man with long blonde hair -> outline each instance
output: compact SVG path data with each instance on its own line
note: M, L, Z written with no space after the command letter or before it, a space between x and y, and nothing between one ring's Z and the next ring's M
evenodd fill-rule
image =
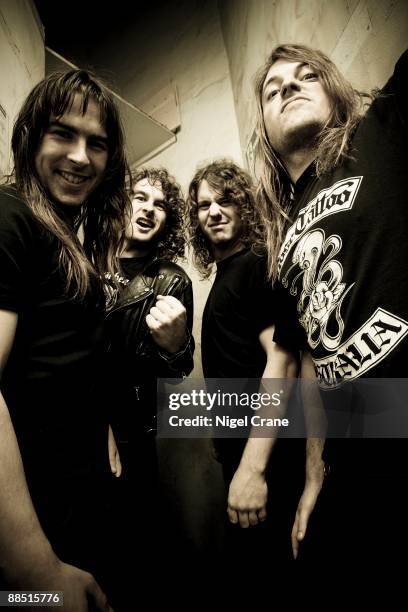
M362 378L406 378L408 353L408 278L406 266L407 199L406 195L407 91L408 52L401 57L391 78L381 92L372 98L369 109L364 113L364 94L357 92L324 53L302 45L289 44L275 48L256 78L258 118L260 184L257 196L258 207L266 226L270 276L282 294L285 305L277 322L274 339L280 345L296 345L303 353L303 375L309 378L317 377L320 387L337 390L342 382L353 383L358 392L344 395L342 405L330 411L330 393L321 395L328 407L328 426L331 437L341 437L345 432L333 428L340 411L345 413L347 435L361 437L368 425L367 414L378 409L380 413L398 406L398 389L394 389L392 406L377 389L375 407L365 398L357 382ZM408 464L404 440L339 440L327 439L323 456L331 471L312 521L317 529L307 538L316 546L315 553L327 561L377 560L395 554L396 547L401 546L399 525L405 520L397 511L405 507L405 490L408 484ZM301 503L295 521L292 537L295 556L321 487L321 475ZM260 470L267 463L272 444L263 452ZM320 443L316 440L314 465L318 464ZM390 435L378 428L375 437Z
M0 565L7 588L47 591L63 591L65 610L74 612L111 609L98 581L109 594L110 530L108 491L107 420L103 389L101 326L104 314L103 273L108 270L115 274L115 259L122 243L120 238L128 203L125 187L126 163L123 146L123 135L117 110L108 89L87 71L75 70L65 73L54 73L40 82L27 97L16 120L12 137L14 171L9 183L0 189L0 360L2 372L0 414ZM84 239L83 245L78 238L77 229L82 222Z

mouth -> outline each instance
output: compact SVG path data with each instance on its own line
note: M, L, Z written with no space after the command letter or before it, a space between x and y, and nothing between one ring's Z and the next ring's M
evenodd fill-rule
M305 97L299 96L297 97L289 99L289 100L282 106L281 113L284 112L288 105L289 105L294 102L301 101L308 101L309 99Z
M59 170L61 171L57 171L57 172L64 180L72 185L79 185L85 182L90 178L89 176L81 175L65 171Z
M210 229L214 230L218 229L222 229L223 226L227 224L227 222L221 222L213 224L212 224L208 226Z
M138 217L140 218L136 219L136 224L143 229L153 229L155 225L154 222L149 219L142 217Z

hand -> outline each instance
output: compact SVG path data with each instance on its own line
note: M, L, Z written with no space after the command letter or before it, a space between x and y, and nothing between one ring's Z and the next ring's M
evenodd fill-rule
M171 295L163 296L159 295L155 306L150 309L150 313L146 316L146 322L151 332L154 342L162 349L170 353L177 353L186 342L186 330L187 322L186 309L180 301Z
M110 468L112 473L117 477L120 477L122 472L122 468L119 451L118 450L113 432L111 427L109 424L108 437L108 448Z
M53 591L62 591L64 599L63 611L68 612L113 612L105 595L96 581L91 574L71 565L62 562L56 558L51 567L46 568L39 565L26 577L18 576L14 586L26 590L38 590L46 592ZM51 607L47 609L57 612L61 611L62 607Z
M323 484L323 475L322 478L310 480L306 484L298 505L294 522L291 535L292 549L294 559L297 558L299 551L299 545L304 539L306 533L309 520L315 506Z
M239 523L241 527L246 528L250 526L254 526L266 519L267 515L266 509L268 489L263 473L253 471L239 467L235 473L229 488L228 505L227 512L231 523L235 524Z

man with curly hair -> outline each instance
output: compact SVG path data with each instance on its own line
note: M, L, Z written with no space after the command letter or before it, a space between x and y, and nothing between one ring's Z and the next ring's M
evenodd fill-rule
M194 261L202 276L207 277L211 275L212 264L216 263L216 276L205 306L202 324L202 362L205 379L248 379L246 388L258 391L260 378L274 378L274 369L278 363L285 364L288 359L285 351L279 350L272 340L275 305L274 292L267 278L267 263L263 239L263 233L255 207L251 177L232 161L221 159L198 170L189 186L189 227ZM221 462L226 486L229 490L228 505L227 548L230 556L249 554L248 558L268 557L270 561L290 560L290 519L294 512L297 493L294 483L298 478L296 471L302 464L296 457L301 447L294 441L279 441L267 477L271 494L279 500L267 511L265 506L257 515L248 509L240 510L231 506L234 493L230 486L241 460L246 438L215 438L214 443L217 459ZM281 468L276 473L284 476L281 480L271 476L277 462ZM291 481L291 488L286 487L285 480ZM289 374L295 376L296 365Z
M133 172L128 192L132 203L132 215L125 229L125 246L120 259L121 274L117 278L122 287L119 291L110 291L106 328L109 339L109 353L112 375L117 382L111 418L112 429L119 451L121 466L117 461L115 446L111 437L110 454L112 472L119 476L124 469L117 489L123 498L122 508L131 508L136 484L144 499L145 520L151 520L154 512L157 475L155 436L156 398L156 378L161 377L181 378L188 375L193 367L194 340L192 336L193 312L192 284L187 274L173 261L178 257L183 257L185 244L183 221L185 203L179 186L165 169L148 168Z

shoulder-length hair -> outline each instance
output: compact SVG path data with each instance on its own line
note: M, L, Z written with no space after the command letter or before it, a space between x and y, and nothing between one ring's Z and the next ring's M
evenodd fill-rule
M11 178L15 183L18 191L41 223L58 240L60 265L66 274L66 292L74 298L84 298L92 276L101 279L107 270L115 277L117 256L123 245L122 228L129 203L125 188L127 165L124 152L124 137L118 112L110 92L93 74L83 70L72 70L67 72L57 72L50 75L37 84L26 99L15 122L12 137L12 148L14 160L14 168ZM60 117L70 110L77 94L82 97L81 111L85 116L90 100L95 101L100 108L100 119L106 130L108 139L108 159L103 179L83 204L72 229L60 216L57 209L50 200L38 176L35 166L35 157L43 135L51 116ZM76 233L81 223L84 231L84 241L82 246Z
M180 186L165 168L141 168L132 172L130 185L128 191L130 198L135 184L143 179L147 179L151 185L158 184L163 193L166 210L166 220L163 232L160 236L156 246L155 255L160 259L164 259L170 261L174 261L178 258L183 258L185 251L185 233L184 229L185 201Z
M263 90L266 77L272 65L281 59L293 62L305 62L318 73L322 84L331 104L331 112L317 139L315 165L315 173L319 176L335 168L350 152L351 138L360 120L363 109L363 100L366 94L356 91L340 72L332 61L323 53L303 45L285 44L274 49L255 77L255 91L257 107L257 137L256 165L260 175L256 197L257 205L265 227L268 256L268 267L270 279L275 280L277 275L277 260L286 225L289 220L290 205L289 192L290 179L279 156L273 149L268 139L263 118Z
M193 260L202 277L206 278L210 277L214 257L210 242L201 229L198 219L198 191L202 181L206 180L211 188L224 198L236 203L239 207L243 228L241 242L246 246L263 248L264 244L264 236L260 219L254 201L254 190L252 180L249 174L233 162L226 159L215 160L210 164L198 169L189 186L188 204L189 210L187 222L191 245L193 249Z

